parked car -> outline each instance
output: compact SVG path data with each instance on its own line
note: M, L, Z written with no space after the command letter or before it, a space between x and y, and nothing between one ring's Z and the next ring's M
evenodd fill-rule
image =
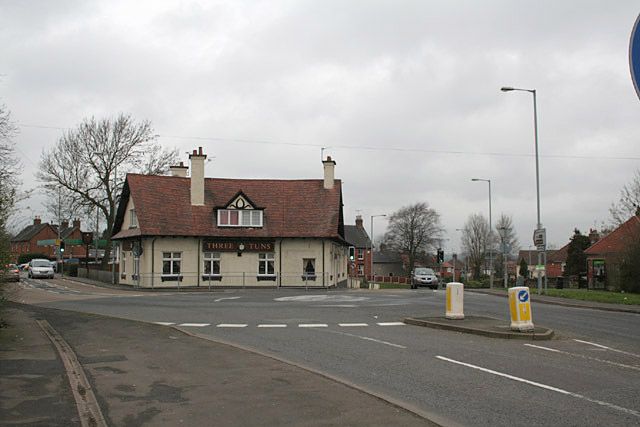
M20 279L20 275L18 266L15 264L8 264L5 268L2 274L3 276L3 281L13 281L18 282Z
M45 259L34 259L29 262L28 273L28 278L39 278L37 277L46 278L54 278L54 271L49 260Z
M24 271L26 271L28 269L29 263L18 264L19 270Z
M416 268L413 272L411 282L411 288L414 289L421 286L427 286L433 289L437 289L439 281L438 278L433 269L429 268Z

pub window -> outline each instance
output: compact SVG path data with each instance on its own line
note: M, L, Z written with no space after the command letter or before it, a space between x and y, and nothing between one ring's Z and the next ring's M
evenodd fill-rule
M126 255L124 251L121 251L121 264L120 271L122 274L126 273Z
M219 209L217 216L217 222L218 226L231 227L263 227L263 210L248 210L226 209Z
M163 252L163 275L179 275L181 271L181 252Z
M138 226L138 221L135 209L130 209L130 228L137 228Z
M363 276L364 274L364 266L363 264L359 264L358 267L358 273L357 271L358 276Z
M271 276L275 275L274 264L274 258L275 260L274 253L260 253L259 258L258 275L263 276Z
M364 254L365 250L360 248L358 250L358 260L363 260L364 258Z
M220 275L220 252L204 252L204 276Z
M315 269L315 259L310 259L306 258L308 259L303 259L303 280L315 280L316 276Z

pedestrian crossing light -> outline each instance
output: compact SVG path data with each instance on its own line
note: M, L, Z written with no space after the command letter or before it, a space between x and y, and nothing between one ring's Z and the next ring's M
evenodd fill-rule
M349 248L349 260L353 261L355 258L355 247L351 246Z
M443 250L439 248L437 251L437 261L438 263L442 263L444 260L444 250Z
M64 253L65 249L65 243L64 241L60 241L60 252L63 253Z

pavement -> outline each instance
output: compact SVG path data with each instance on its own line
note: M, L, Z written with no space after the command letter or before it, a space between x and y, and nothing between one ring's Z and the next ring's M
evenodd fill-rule
M131 426L221 425L228 426L268 425L355 426L382 426L395 425L412 426L437 425L411 411L349 385L289 364L239 348L195 337L171 327L90 314L25 305L10 302L3 305L1 315L6 324L0 330L0 426L61 426L98 425ZM94 397L100 420L82 418L82 402L76 402L78 395L82 401ZM68 372L73 376L86 377L86 385L71 387Z

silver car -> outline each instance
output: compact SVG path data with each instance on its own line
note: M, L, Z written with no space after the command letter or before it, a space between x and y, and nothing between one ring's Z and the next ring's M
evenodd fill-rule
M45 259L34 259L29 262L28 273L28 278L54 278L54 271L49 260Z
M416 268L412 275L411 288L415 289L420 286L427 286L434 289L438 289L438 278L435 273L433 269L429 268Z

